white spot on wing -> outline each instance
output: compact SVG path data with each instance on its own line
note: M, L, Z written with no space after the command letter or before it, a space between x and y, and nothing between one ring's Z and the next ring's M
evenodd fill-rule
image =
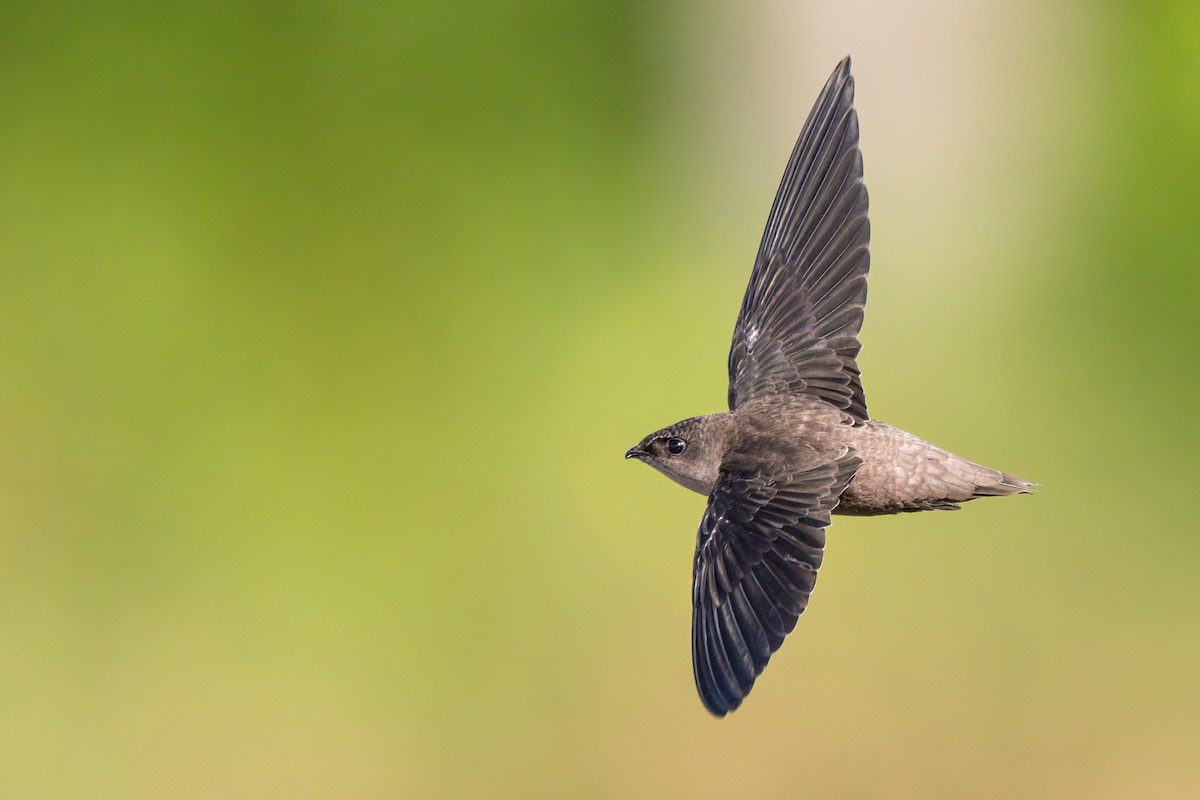
M751 326L746 335L746 341L747 351L752 350L755 343L759 335L758 330L756 326Z

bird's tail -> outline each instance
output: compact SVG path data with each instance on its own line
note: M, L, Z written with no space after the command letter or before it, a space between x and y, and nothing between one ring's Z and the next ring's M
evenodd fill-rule
M1007 496L1022 493L1036 493L1038 484L1015 476L968 462L969 466L975 468L973 497L998 496Z
M946 453L948 458L943 465L945 481L949 490L947 499L951 499L957 503L981 497L1006 496L1024 493L1036 493L1038 484L1004 472L986 467L951 453Z
M925 483L919 491L922 495L904 510L936 509L953 510L958 509L960 503L982 497L1008 496L1023 493L1033 493L1037 491L1037 484L1004 472L989 468L932 445L928 445L925 454Z
M840 514L883 514L929 510L955 510L961 503L981 497L1014 495L1036 491L1036 483L976 463L934 445L912 434L879 422L873 422L866 425L858 445L869 456L841 498Z

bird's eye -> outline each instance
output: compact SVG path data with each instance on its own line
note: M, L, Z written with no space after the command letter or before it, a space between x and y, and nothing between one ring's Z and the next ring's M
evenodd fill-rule
M667 442L667 450L669 454L678 456L683 453L686 447L686 443L684 440L677 438L670 438Z

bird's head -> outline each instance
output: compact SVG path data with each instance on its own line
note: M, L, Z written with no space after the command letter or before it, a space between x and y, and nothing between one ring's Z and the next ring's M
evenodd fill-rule
M729 414L717 414L687 419L650 434L626 452L625 457L643 461L686 488L707 495L717 480L726 442L728 429L732 421Z

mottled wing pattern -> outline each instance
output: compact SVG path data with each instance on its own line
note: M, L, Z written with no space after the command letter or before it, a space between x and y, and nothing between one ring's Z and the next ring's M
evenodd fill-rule
M773 205L739 315L729 357L729 405L731 410L757 396L806 393L824 400L864 421L868 415L856 359L861 348L857 337L863 320L869 263L868 195L864 184L857 115L853 107L854 83L848 57L839 64L823 89L795 145Z
M830 514L861 461L850 449L839 459L797 474L772 479L753 473L723 474L715 485L699 530L694 566L692 643L694 674L700 697L709 711L720 717L738 707L807 605L820 566Z

